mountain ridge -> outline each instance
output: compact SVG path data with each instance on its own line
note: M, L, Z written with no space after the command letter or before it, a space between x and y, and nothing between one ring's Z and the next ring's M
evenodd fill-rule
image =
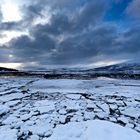
M140 63L120 63L122 64L118 64L107 66L105 66L93 69L96 71L103 71L118 72L134 72L132 73L137 72L139 71L140 73Z

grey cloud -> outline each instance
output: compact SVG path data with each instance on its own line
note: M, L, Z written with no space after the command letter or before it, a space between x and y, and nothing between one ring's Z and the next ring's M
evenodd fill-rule
M105 9L105 5L106 5L105 1L94 1L92 2L90 4L90 2L84 6L81 10L78 15L76 15L75 19L77 19L76 21L78 26L76 27L78 28L82 28L86 26L91 25L93 24L101 18L104 13Z
M21 22L1 22L0 25L0 31L5 31L18 30L22 30Z
M8 36L5 34L0 34L0 39L2 39Z
M118 40L114 43L118 46L117 50L118 49L121 55L119 56L122 57L124 59L128 59L135 62L140 62L137 60L140 60L140 42L139 38L140 34L140 26L136 26L138 27L134 27L130 29L126 32L120 35L119 36L117 39Z
M54 48L55 44L55 43L50 37L45 34L42 33L41 35L41 33L34 36L34 39L29 38L31 37L26 36L22 36L16 39L14 39L10 42L10 46L9 47L13 50L13 54L15 57L15 61L20 62L24 62L41 61L43 59L45 59L50 51Z
M36 18L40 17L41 18L45 18L45 11L48 6L49 11L50 9L51 17L50 24L44 25L38 25L38 30L47 30L46 32L50 33L51 34L62 34L62 32L66 32L71 33L69 32L74 32L85 29L85 26L87 29L89 25L93 24L101 18L105 10L105 5L106 5L104 0L101 0L99 3L97 0L91 1L90 0L88 4L82 4L80 0L74 1L75 0L70 0L66 1L62 0L59 1L55 0L52 3L50 0L40 1L42 0L38 0L36 1L32 1L28 4L27 5L23 5L21 9L23 17L24 18L20 21L16 22L4 22L0 21L0 31L9 31L14 30L14 31L18 30L22 31L29 30L32 28L32 24ZM0 11L0 19L2 18L2 14Z
M140 0L132 0L132 3L131 1L126 10L126 12L127 12L129 16L136 18L140 18Z
M37 1L36 3L32 3L29 5L23 5L21 9L22 13L23 11L23 16L24 22L31 22L37 17L43 16L41 13L41 12L45 6L46 5L42 5L43 1L41 4Z
M41 25L37 25L36 27L32 29L33 34L38 34L36 33L44 32L44 31L49 34L54 35L58 35L62 34L66 32L69 32L71 29L72 24L68 17L64 15L58 15L60 14L52 16L50 24Z
M104 10L103 8L102 10L104 4L102 3L96 5L95 2L90 2L92 3L87 4L82 7L81 11L79 11L75 14L78 14L78 18L74 17L72 20L69 16L70 15L60 14L60 13L53 15L51 19L50 24L42 25L38 25L34 27L30 30L30 33L34 40L31 39L27 36L22 36L17 39L12 40L10 43L11 49L13 48L14 55L15 57L16 55L15 60L22 61L34 61L34 59L41 61L45 59L45 57L48 58L51 62L55 60L52 59L48 57L54 57L51 54L55 55L54 53L55 51L59 51L58 49L61 45L63 46L65 45L69 51L69 52L69 54L73 54L74 52L74 51L70 51L74 49L73 48L72 42L77 40L72 39L66 40L63 43L59 44L56 40L55 38L65 34L69 36L75 32L79 36L82 32L82 30L87 28L89 24L94 25L95 20L97 20L97 15L100 19ZM75 56L78 52L79 48L81 47L80 52L82 57L82 52L84 57L84 51L90 52L90 49L86 48L83 44L82 48L79 43L75 52ZM64 56L63 57L60 51L61 56L58 56L63 58ZM80 39L81 38L77 37L79 41ZM85 45L87 45L86 42L85 40ZM68 51L63 53L66 54ZM88 22L86 24L85 20L86 21ZM53 37L50 36L53 35Z
M9 55L13 52L9 49L10 48L4 45L0 45L0 62L11 62L10 57L9 59Z
M51 51L50 55L51 54L48 58L49 61L41 61L41 64L65 65L87 64L91 62L93 63L100 60L104 60L106 59L110 60L127 59L134 59L135 57L139 57L140 53L140 42L138 38L140 31L139 33L140 28L139 27L135 28L133 28L124 33L118 33L118 27L114 26L109 25L111 24L107 25L96 28L90 32L82 33L84 34L79 34L76 36L67 38L55 47L55 51ZM121 36L123 39L123 41L120 41L116 42Z
M115 48L114 47L112 44L116 37L116 29L113 27L109 27L105 26L96 29L90 32L84 33L86 34L79 35L75 37L69 38L60 43L59 46L55 52L53 54L51 59L52 59L55 64L65 64L69 63L70 64L82 63L86 63L91 59L92 59L94 63L97 59L97 56L103 56L101 55L107 56L107 55L112 53L112 50L113 52Z
M45 30L48 34L57 35L63 34L65 33L69 34L79 32L80 30L80 32L89 28L89 26L95 26L96 22L100 20L102 17L104 13L105 9L105 3L103 2L92 1L85 5L80 8L80 10L76 11L75 12L73 16L72 16L68 14L68 15L61 13L57 13L51 16L50 23L45 25L37 25L37 28L33 29L34 31L32 32L41 32Z
M110 54L110 51L112 54L112 43L116 36L116 31L114 27L110 27L104 26L105 27L98 28L92 31L93 32L89 32L82 34L78 34L78 35L74 37L70 37L66 39L60 43L56 42L56 41L49 37L45 31L43 32L38 31L38 33L34 34L34 40L31 39L27 36L23 36L19 38L12 41L11 44L11 49L14 49L13 50L15 57L16 55L15 60L27 62L29 61L33 61L44 64L52 64L57 65L83 63L87 63L92 57L95 62L98 55L106 55Z
M109 24L110 25L106 25L94 28L92 31L83 33L81 35L80 33L74 36L69 37L60 42L60 43L55 40L49 36L48 36L46 31L39 32L32 35L34 37L34 41L27 36L23 36L19 38L12 41L10 46L14 53L13 55L15 56L15 61L22 62L36 62L37 66L56 65L58 66L63 65L78 65L76 64L86 65L92 62L92 63L103 60L108 60L129 59L129 58L133 59L136 57L140 58L139 57L140 53L140 42L138 38L139 36L139 27L138 27L134 29L134 28L124 33L118 34L117 31L118 30L116 26L113 26ZM24 67L29 67L29 64Z
M136 26L138 27L134 27L127 32L123 35L124 40L121 42L121 45L125 46L126 52L133 53L135 56L135 53L139 53L140 55L140 38L139 40L140 32L140 26Z
M1 10L1 6L0 9L0 23L3 17Z

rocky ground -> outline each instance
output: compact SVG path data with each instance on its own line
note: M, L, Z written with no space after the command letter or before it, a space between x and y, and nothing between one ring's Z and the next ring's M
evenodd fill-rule
M59 126L63 125L64 126L70 123L74 123L85 122L92 120L100 120L114 123L124 127L129 128L138 133L140 133L140 80L124 80L106 79L84 80L71 80L65 79L49 80L38 78L1 78L0 81L0 139L9 140L43 140L48 139L52 137L55 129Z

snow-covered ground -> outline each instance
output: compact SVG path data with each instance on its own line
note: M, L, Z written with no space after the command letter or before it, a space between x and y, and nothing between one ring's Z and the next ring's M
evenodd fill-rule
M101 78L93 80L77 80L63 79L51 80L35 78L1 78L0 81L0 140L94 140L139 140L140 138L140 80L121 80Z

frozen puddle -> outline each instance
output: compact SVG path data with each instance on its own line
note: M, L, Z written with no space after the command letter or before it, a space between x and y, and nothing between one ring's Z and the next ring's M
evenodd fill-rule
M112 140L118 139L129 140L137 140L140 136L140 80L115 80L109 79L87 80L70 80L66 79L52 80L33 78L10 78L2 79L1 77L0 82L0 140L69 140L105 140L103 139Z

